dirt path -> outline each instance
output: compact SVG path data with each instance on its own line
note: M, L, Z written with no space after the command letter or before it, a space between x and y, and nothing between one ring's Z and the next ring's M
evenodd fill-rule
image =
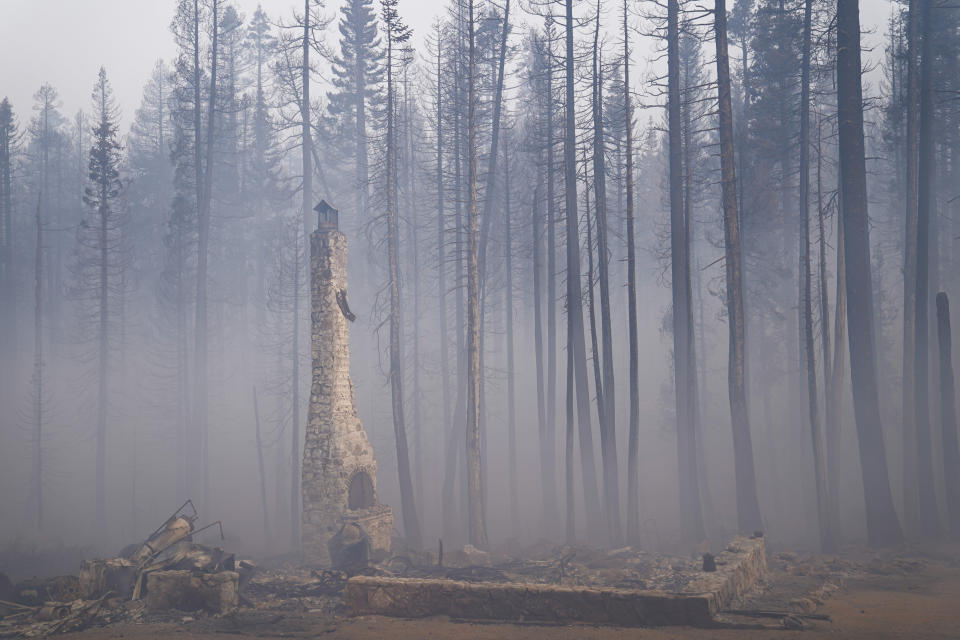
M760 629L703 629L672 627L649 629L631 629L578 625L552 626L461 623L442 619L403 620L372 616L356 618L325 618L317 614L304 613L275 615L265 612L257 619L246 617L199 620L178 624L121 624L64 636L73 640L157 640L171 638L178 640L243 640L251 638L321 638L333 640L416 640L451 639L503 640L524 639L543 640L686 639L747 640L803 638L807 640L818 638L865 640L904 638L923 640L960 638L960 567L930 564L922 571L905 575L877 575L852 581L817 610L830 616L831 621L812 621L807 629L800 631Z

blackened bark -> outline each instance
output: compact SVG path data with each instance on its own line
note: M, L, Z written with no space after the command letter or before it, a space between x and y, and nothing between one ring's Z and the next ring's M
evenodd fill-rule
M547 150L547 343L547 379L546 426L547 447L552 454L556 449L557 361L557 241L556 234L557 220L555 195L554 120L553 77L554 70L552 42L547 34L547 77L545 102L547 130L546 138ZM552 514L556 518L551 525L555 526L559 524L559 506L554 500L546 505L548 514ZM551 454L550 465L544 477L544 481L550 483L555 482L554 460ZM547 531L551 530L553 526L548 526Z
M387 146L386 150L387 210L387 235L390 288L390 337L389 348L392 409L405 539L408 548L418 549L421 541L420 528L414 496L406 432L402 384L403 372L400 349L400 342L402 338L400 325L401 309L399 275L399 226L396 208L396 174L395 165L396 151L395 114L393 78L393 48L395 41L395 31L399 31L403 42L403 28L397 25L395 11L384 10L391 19L386 20L387 40Z
M695 397L692 340L692 297L690 273L690 249L689 226L685 213L684 199L682 121L680 86L679 32L679 4L677 0L669 0L667 6L668 17L667 38L668 62L668 117L671 268L673 350L678 464L678 482L681 518L681 532L686 542L700 542L705 534L699 497L699 486L695 428Z
M756 485L745 383L745 339L739 213L737 201L729 65L727 49L725 0L716 0L714 9L721 167L722 201L724 216L726 290L729 333L729 352L728 383L733 435L738 521L738 526L743 532L761 527L761 520Z
M195 388L193 420L200 440L200 472L202 479L202 504L209 505L209 448L208 425L207 349L208 315L208 271L210 216L211 212L216 101L217 88L219 19L218 14L219 0L212 0L212 40L210 81L207 107L206 156L203 173L202 196L198 210L197 286L195 312L195 369L194 380Z
M35 216L36 243L35 248L34 302L34 341L33 386L33 406L32 427L34 432L33 453L33 482L35 494L35 511L37 530L42 532L44 528L43 489L44 465L43 449L44 405L43 400L44 386L42 324L43 312L42 284L44 275L43 270L43 239L40 202L39 200Z
M302 50L300 118L302 177L301 208L303 235L306 244L311 232L310 215L313 209L312 195L313 161L313 146L310 116L310 60L309 56L312 34L311 29L310 0L304 0L303 30L301 46ZM291 543L294 550L299 549L300 517L301 495L300 488L301 472L299 413L299 287L300 256L295 254L298 263L295 267L295 279L292 358L293 410L293 427L291 435L291 480L290 493Z
M838 433L839 425L836 404L839 393L834 387L835 381L842 380L842 370L838 372L838 365L842 366L843 360L842 352L836 358L832 358L829 310L829 302L826 251L825 213L823 199L821 133L821 122L818 115L817 124L817 193L819 248L819 310L824 377L826 475L828 514L836 543L840 544L839 499L839 448ZM842 254L842 236L838 234L837 302L838 312L841 304L841 290L843 279L841 266ZM839 344L842 334L842 328L837 326L836 337ZM837 325L842 324L838 318Z
M904 246L903 313L902 402L902 471L904 524L908 534L919 522L919 497L917 459L917 441L915 396L916 388L915 373L916 307L918 204L919 95L919 0L909 0L908 22L907 82L906 163L906 201Z
M548 426L546 414L546 406L543 353L543 315L542 311L543 289L543 261L542 257L543 245L543 221L540 207L543 193L543 176L542 163L538 163L532 215L533 243L532 255L534 308L534 341L536 374L539 453L541 492L543 502L542 509L542 528L547 533L558 522L555 481L555 446L552 434L548 434Z
M291 527L291 547L299 550L300 540L301 475L300 394L300 355L299 350L301 274L304 260L301 258L299 225L293 227L294 235L293 295L292 318L291 377L291 453L290 507Z
M593 73L594 82L592 107L594 132L593 147L594 187L596 206L597 245L602 343L603 394L597 398L604 406L600 422L601 450L603 469L605 508L609 541L615 547L621 546L622 538L618 461L616 441L616 414L612 325L610 307L608 227L607 219L606 172L603 118L603 88L602 61L599 57L600 5L598 0L596 12L596 25L594 38Z
M468 44L469 48L468 69L468 177L469 199L467 233L467 358L467 402L466 441L468 504L468 542L483 550L488 546L485 517L485 503L483 499L483 468L481 454L480 403L481 384L480 355L480 315L478 249L478 184L476 146L477 132L476 109L476 80L474 2L468 0Z
M194 131L193 157L194 167L196 208L199 217L203 207L204 193L204 176L202 160L202 134L201 123L202 119L200 51L200 38L199 34L200 24L199 0L193 0L193 37L192 41L193 65L192 69L194 98L192 107ZM184 460L184 471L187 476L186 488L193 496L202 489L199 477L202 462L201 448L202 444L202 435L196 422L196 408L191 401L186 391L183 397L189 406L185 411L191 433L185 435ZM188 345L186 329L180 335L184 342L181 348L184 355L184 366L186 367ZM198 378L193 392L198 396L203 393ZM205 239L202 220L198 220L198 230L202 234L200 239ZM198 254L197 276L200 274ZM199 361L199 352L196 356Z
M568 348L567 352L566 369L565 420L566 424L564 454L565 479L566 515L566 542L569 546L576 542L575 521L574 478L574 391L573 350Z
M502 25L496 88L494 97L490 153L488 154L487 173L484 205L482 215L483 220L480 235L478 260L480 271L480 286L482 290L486 277L486 255L492 216L491 213L497 167L501 113L503 100L503 92L505 69L505 62L509 29L510 0L506 0Z
M310 63L309 58L311 34L310 29L310 0L304 0L303 32L301 45L302 49L302 59L301 78L302 90L300 108L302 178L303 182L302 191L302 210L304 234L306 238L310 238L310 215L313 206L312 199L312 185L313 169L312 165L313 149L310 119Z
M264 549L268 551L271 547L271 541L269 521L270 521L267 503L265 468L263 454L263 448L258 401L256 389L254 386L253 391L253 398L255 425L255 430L260 488L261 507L263 520L264 534Z
M877 382L867 206L867 193L863 123L859 0L837 0L837 59L839 150L842 190L841 213L843 220L846 267L845 277L849 302L847 313L854 407L866 508L868 539L871 545L890 545L900 543L902 536L890 490L880 414Z
M800 131L800 231L799 237L800 273L800 296L802 320L802 335L801 354L806 376L807 409L813 454L815 482L821 550L826 553L834 553L836 546L828 504L827 481L823 435L821 431L816 371L812 302L812 283L810 247L809 201L810 183L810 88L812 0L804 0L804 24L801 80Z
M935 252L936 239L931 247L931 226L934 213L934 180L935 172L933 132L934 103L933 84L933 47L930 8L931 0L921 0L922 34L921 38L918 166L916 275L915 294L915 336L914 396L916 432L918 501L921 533L927 537L936 536L938 527L938 512L934 486L933 461L930 417L929 366L929 315L930 253Z
M517 460L516 409L513 312L514 306L512 251L513 252L510 186L511 172L509 150L505 136L504 159L504 230L506 285L505 290L505 301L507 353L507 393L509 465L510 503L510 512L512 524L512 532L515 539L519 537L520 530L519 491Z
M465 436L465 390L466 369L464 341L463 266L464 261L462 211L463 198L462 179L462 153L463 143L461 119L462 101L461 77L463 73L458 55L454 61L454 102L453 106L454 142L454 237L455 281L456 385L455 403L450 426L454 436L450 439L450 449L446 452L444 466L444 481L441 498L442 502L444 535L449 539L455 535L458 525L456 496L464 483L458 482L457 471L462 449L461 437ZM462 15L457 15L457 47L461 43ZM462 6L458 4L458 12L462 12Z
M572 350L580 451L588 537L595 539L602 526L589 406L589 394L587 376L585 334L583 323L579 230L576 176L576 119L574 93L573 0L566 0L565 41L566 46L565 67L565 131L564 135L567 275L566 281L567 331L567 348Z
M624 89L626 144L626 220L628 312L630 406L629 413L627 524L627 541L635 544L639 537L639 368L637 321L637 298L634 214L632 125L632 109L630 96L628 9L627 0L623 1Z
M596 320L594 254L592 229L593 221L591 214L589 192L589 179L587 166L586 149L582 152L584 168L584 197L588 267L587 279L588 315L593 367L593 371L596 394L598 421L600 425L604 425L607 406L604 399L604 389L601 371L601 360L599 350Z
M940 401L945 497L950 531L953 536L960 536L960 451L958 445L954 375L952 361L952 342L949 303L946 292L938 292L936 299L937 319L939 342Z
M444 468L445 474L441 496L442 517L444 521L443 530L447 531L447 520L449 516L447 500L453 495L448 492L448 481L446 476L447 462L456 450L454 445L455 431L452 423L451 406L447 311L445 204L445 191L443 175L443 110L442 61L442 30L437 28L437 104L436 116L437 138L437 163L436 172L437 194L437 254L441 373L444 445Z

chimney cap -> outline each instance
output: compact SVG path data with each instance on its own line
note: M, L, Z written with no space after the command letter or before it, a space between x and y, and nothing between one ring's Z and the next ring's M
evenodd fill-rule
M317 225L318 229L327 229L331 228L336 229L338 226L338 210L331 205L323 198L314 208L318 215L317 218Z
M333 213L338 213L338 210L331 205L324 199L323 199L314 207L314 211L323 214L328 215L332 212Z

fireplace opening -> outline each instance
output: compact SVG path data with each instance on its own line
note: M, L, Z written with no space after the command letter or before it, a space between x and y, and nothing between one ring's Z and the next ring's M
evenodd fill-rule
M363 509L374 506L375 502L373 484L370 475L365 471L358 471L352 478L350 482L348 497L348 508L352 510Z

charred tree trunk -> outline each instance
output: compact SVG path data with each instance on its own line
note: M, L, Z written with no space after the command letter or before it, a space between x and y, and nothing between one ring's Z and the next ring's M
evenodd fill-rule
M921 4L921 22L922 26L920 68L919 133L918 157L917 230L915 301L915 339L914 392L919 502L920 531L926 537L936 537L938 526L937 504L935 494L930 416L929 367L929 313L930 253L936 251L931 246L931 218L934 213L934 200L935 154L933 138L934 97L933 90L933 49L930 7L932 0L919 0Z
M34 298L34 339L33 388L33 407L32 426L34 433L33 454L33 482L35 494L35 513L38 532L42 532L44 527L43 488L44 467L43 446L44 409L43 396L44 392L42 323L43 313L42 283L43 279L43 240L40 203L38 203L35 219L36 240L35 249Z
M863 124L859 0L837 0L837 61L840 174L842 178L842 210L846 267L845 277L849 301L847 316L851 361L851 372L861 468L866 506L868 538L871 545L896 545L903 539L890 491L880 414L877 382L867 209L866 173Z
M550 466L543 480L553 486L551 480L555 478L554 468L555 462L553 455L555 450L557 388L557 262L556 258L557 248L556 228L557 222L555 194L554 122L553 75L554 71L552 44L548 39L548 48L547 56L548 64L545 108L547 112L547 237L547 398L546 406L547 426L547 446L551 453ZM559 524L559 510L555 501L551 497L551 502L547 503L548 513L555 514L554 526ZM553 526L548 526L547 531L551 530Z
M509 457L510 513L512 524L512 532L515 539L519 538L520 511L518 494L520 489L517 465L516 408L514 353L514 338L513 315L514 302L513 281L513 253L510 182L511 172L509 150L505 135L504 156L504 229L506 286L505 287L505 322L507 358L507 415Z
M217 83L219 21L218 14L219 0L212 0L212 38L210 84L207 108L206 152L202 198L198 212L197 286L195 317L195 404L194 419L200 439L203 505L209 505L209 462L207 352L208 312L208 267L210 219L212 199L212 187Z
M953 536L960 536L960 450L958 446L954 376L952 361L952 342L949 303L946 292L939 292L936 299L939 346L940 394L942 442L945 495L950 531Z
M692 341L692 299L690 271L690 249L689 226L685 213L683 186L683 156L679 45L679 4L677 0L667 0L668 28L667 39L668 61L668 124L669 160L672 314L673 351L678 463L678 482L681 518L681 530L686 542L699 542L705 535L700 502L695 426L695 394Z
M263 453L263 445L261 431L260 418L256 386L253 389L253 399L255 423L255 431L260 488L261 507L263 520L264 534L264 549L269 551L271 547L271 540L269 522L265 469Z
M543 192L543 176L542 163L538 163L532 217L533 240L532 255L534 310L534 340L537 394L537 407L540 475L542 502L542 525L544 533L551 531L558 521L556 509L555 466L555 448L552 433L548 433L546 406L543 353L543 315L542 311L543 291L543 257L543 221L540 208Z
M565 408L565 420L566 424L565 435L564 458L565 471L566 525L566 544L571 545L576 542L574 485L574 392L573 350L568 348L567 353Z
M299 376L300 372L299 349L300 291L301 287L300 275L304 260L301 258L299 225L293 226L294 238L293 293L292 321L291 376L291 452L290 507L291 531L291 547L295 550L300 549L301 464L300 441L300 389Z
M510 0L506 0L502 26L496 87L493 102L493 110L490 152L488 156L484 203L482 215L482 225L479 242L479 253L478 260L480 272L480 287L482 291L486 278L486 261L487 247L492 217L491 213L498 156L500 124L503 99L503 92L505 69L505 62L509 29Z
M445 536L449 539L455 536L459 525L457 514L457 497L464 482L458 482L457 470L462 454L461 437L465 436L465 391L466 367L464 350L463 243L462 205L463 201L462 176L462 150L463 146L461 118L462 96L461 82L462 70L459 60L455 58L453 119L454 123L454 199L455 215L454 228L456 355L456 391L454 408L450 424L453 435L450 441L451 449L446 453L444 467L444 483L442 493L442 504ZM459 47L462 18L458 15L457 24ZM458 4L458 11L463 9Z
M437 31L437 105L436 116L437 138L437 163L436 172L437 194L437 257L440 336L440 351L442 386L443 432L445 437L444 450L444 468L446 476L446 463L456 450L453 443L455 434L452 423L451 409L447 311L445 206L445 193L443 173L443 97L441 56L442 50L441 29ZM442 517L445 525L449 516L447 503L448 497L448 480L445 476L441 496Z
M390 304L390 339L389 344L392 409L404 529L405 541L409 548L418 549L421 541L420 526L415 503L407 442L402 384L403 372L400 349L402 336L400 324L401 308L399 275L399 226L396 208L396 177L395 91L393 85L393 48L395 41L394 30L399 29L395 23L387 24L387 138L386 161L387 197L387 235L389 270Z
M836 545L840 544L839 498L839 388L842 381L843 354L839 348L843 333L841 318L837 318L835 332L838 352L835 358L831 356L831 347L826 252L825 212L822 197L821 123L818 116L817 125L817 178L819 249L819 312L822 336L821 342L823 362L825 397L825 421L826 477L828 513ZM838 226L837 251L837 313L841 312L841 306L844 302L842 264L842 227Z
M639 519L639 356L637 322L637 294L634 217L632 115L631 97L630 93L628 10L627 0L623 1L624 89L626 144L626 219L628 314L630 402L629 419L627 521L627 541L634 544L638 541L640 532Z
M301 133L302 189L302 207L303 225L305 237L310 238L310 213L313 207L312 198L312 185L313 169L312 165L313 151L312 137L310 121L310 63L309 59L311 34L310 29L310 0L304 0L303 32L302 39L302 62L301 77L302 91L300 107Z
M481 386L480 381L480 303L478 253L478 184L476 146L477 132L476 109L476 78L474 4L473 0L468 0L468 44L469 48L468 69L468 175L469 200L467 234L468 245L467 266L467 355L468 359L467 394L467 423L466 442L468 501L468 542L483 550L488 546L483 495L483 468L481 456L480 401Z
M312 138L310 112L310 43L312 36L311 29L310 0L304 0L301 79L302 89L300 108L302 180L301 206L302 211L303 236L306 243L310 237L310 214L313 209L312 197L313 157L314 150ZM300 538L300 463L299 400L299 284L300 257L296 255L298 263L295 267L295 277L292 369L293 373L293 423L291 449L291 480L290 493L291 543L294 550L299 550Z
M734 456L738 519L738 526L743 531L755 530L762 525L757 495L745 381L745 345L744 318L739 214L736 187L733 127L726 31L726 15L725 0L716 0L714 9L721 167L722 199L724 218L726 289L729 336L728 386L734 444Z
M369 165L366 118L367 82L367 57L356 50L355 55L355 116L355 138L356 146L355 169L355 199L356 215L362 224L368 222L369 182ZM439 40L438 42L438 59L439 57Z
M586 148L582 152L584 168L584 198L586 229L587 234L586 239L588 263L588 281L587 285L588 305L588 317L592 355L594 380L596 393L598 421L600 425L604 424L607 406L604 400L604 389L601 371L601 360L599 350L596 320L594 254L592 228L593 222L590 209L589 186L589 178L587 165Z
M0 357L9 358L13 356L13 349L17 343L17 319L15 311L14 297L16 285L14 258L13 225L13 200L12 193L14 169L13 154L16 132L14 127L13 112L8 101L5 99L0 102L0 301L4 307L0 311ZM10 377L5 370L0 376L0 398L6 399L11 386Z
M566 0L565 41L566 46L565 120L564 153L565 160L566 246L567 271L566 286L567 326L567 348L572 350L581 464L588 531L588 537L596 539L602 526L592 435L586 360L586 352L581 285L581 275L576 173L576 119L574 93L573 0Z
M598 0L594 41L593 70L594 85L593 92L593 124L594 128L593 153L594 187L596 204L597 250L600 296L600 307L602 342L603 396L603 416L599 423L600 428L606 519L610 543L615 547L619 547L622 541L618 461L616 441L616 412L614 374L612 325L610 306L608 227L607 223L606 174L603 116L603 89L602 62L599 58L600 4Z
M198 217L202 217L204 194L204 176L202 160L202 119L200 51L200 38L199 34L200 24L199 0L193 0L193 75L194 102L192 106L194 125L194 138L193 151L196 205ZM201 490L200 469L202 462L201 448L202 444L202 435L197 421L198 398L195 403L188 400L187 419L191 433L185 435L184 460L184 471L187 478L186 489L192 495ZM198 377L192 390L197 397L203 393ZM204 242L206 238L203 221L198 219L198 230ZM197 351L194 375L198 375L200 355ZM197 293L199 298L200 267L198 254L197 277L198 288ZM196 328L195 343L199 341L199 324ZM189 347L185 343L182 349L185 355ZM184 342L188 339L185 330L182 335Z
M421 294L419 232L417 182L415 174L416 160L411 102L408 96L408 69L410 65L404 62L404 96L406 140L407 208L408 225L410 234L411 273L413 289L412 340L413 357L412 362L412 383L414 463L413 475L416 502L423 505L422 457L423 449L422 434L423 430L422 407L420 344Z
M904 269L902 387L902 426L903 432L902 453L903 516L908 535L919 522L919 496L917 458L916 389L915 371L916 359L916 303L918 220L918 196L919 102L920 98L919 83L919 0L909 0L908 18L909 26L907 63L906 182L906 199L904 253Z
M107 527L106 506L106 454L109 371L109 317L108 244L108 224L109 214L107 206L109 183L102 179L97 187L100 193L98 242L98 278L97 287L98 309L97 358L98 380L98 417L96 437L96 512L97 526L100 533L105 532Z
M824 444L820 424L816 370L812 302L812 282L810 248L809 202L810 182L810 87L812 0L805 0L801 81L800 132L800 231L799 238L800 272L799 276L802 322L802 340L801 351L806 377L807 407L813 455L819 531L821 550L826 553L834 553L836 546L828 504Z

